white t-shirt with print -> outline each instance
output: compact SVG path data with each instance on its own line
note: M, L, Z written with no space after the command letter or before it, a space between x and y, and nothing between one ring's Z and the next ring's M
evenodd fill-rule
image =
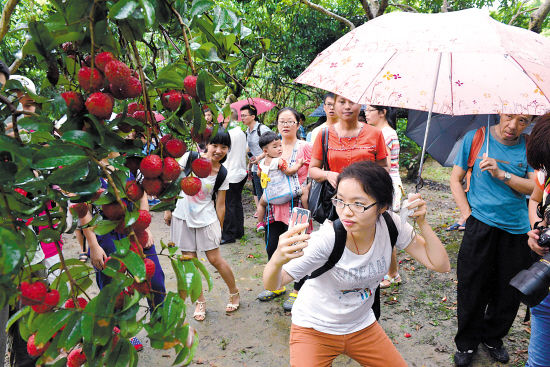
M202 185L201 189L195 196L188 196L182 190L179 195L182 198L177 200L175 209L172 214L175 217L186 221L187 226L191 228L199 228L208 226L218 220L212 195L213 190L217 174L204 178L200 178ZM183 171L185 167L190 153L188 152L180 158L179 163ZM226 191L229 187L228 177L227 176L218 191Z
M372 308L376 289L388 270L392 252L389 232L384 219L381 215L376 223L376 232L372 246L366 254L358 255L345 248L342 257L334 267L318 277L307 280L301 288L292 310L292 323L302 327L311 328L324 333L335 335L345 335L364 329L376 321ZM335 234L332 223L324 223L318 231L312 234L307 246L304 250L304 255L291 261L282 267L294 280L300 280L325 264L334 246ZM397 249L404 249L409 245L414 235L412 226L406 222L402 225L399 216L394 213L390 213L399 232L396 244Z
M265 162L266 158L263 158L259 163L259 167L262 172L268 175L269 175L270 170L271 171L279 170L279 163L282 158L278 157L279 158L271 158L271 161L269 165L266 165Z

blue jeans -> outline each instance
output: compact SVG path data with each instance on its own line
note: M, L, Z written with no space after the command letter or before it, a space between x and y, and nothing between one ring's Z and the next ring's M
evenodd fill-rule
M539 304L531 309L532 318L531 319L531 335L528 350L528 360L525 367L550 367L550 294Z

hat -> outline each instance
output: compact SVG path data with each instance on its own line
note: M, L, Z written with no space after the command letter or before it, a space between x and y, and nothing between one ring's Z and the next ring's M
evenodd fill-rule
M22 85L23 87L27 88L27 90L34 94L36 94L36 88L34 83L28 78L24 76L20 75L11 75L9 79L11 80L15 80L19 81Z

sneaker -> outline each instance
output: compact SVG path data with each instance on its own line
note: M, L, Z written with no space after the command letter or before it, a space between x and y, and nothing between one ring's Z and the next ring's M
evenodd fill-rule
M256 226L256 231L259 232L265 231L265 223L263 222L258 222Z
M286 293L286 287L281 288L281 289L274 291L265 290L260 293L257 298L261 301L269 301Z
M130 342L138 352L142 350L143 350L143 345L140 340L137 337L133 337L129 339Z
M468 366L472 363L473 357L476 351L477 350L473 350L461 351L457 350L454 355L454 362L456 366Z
M152 199L149 199L148 202L149 206L152 206L157 204L160 203L160 200L156 198Z
M509 360L509 355L504 345L502 345L498 347L492 347L488 345L484 342L483 344L489 353L490 355L495 361L503 363L507 363Z
M283 304L283 308L285 312L291 312L292 310L293 305L297 297L297 293L293 292L291 293L290 293L288 298L287 298Z

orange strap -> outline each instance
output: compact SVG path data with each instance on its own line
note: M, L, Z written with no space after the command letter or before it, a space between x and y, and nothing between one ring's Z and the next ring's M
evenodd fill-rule
M473 167L475 163L479 153L483 145L485 138L485 133L486 129L484 125L483 127L477 129L475 134L473 138L467 163L468 168L466 174L466 187L464 191L468 192L470 188L470 184L472 173Z

